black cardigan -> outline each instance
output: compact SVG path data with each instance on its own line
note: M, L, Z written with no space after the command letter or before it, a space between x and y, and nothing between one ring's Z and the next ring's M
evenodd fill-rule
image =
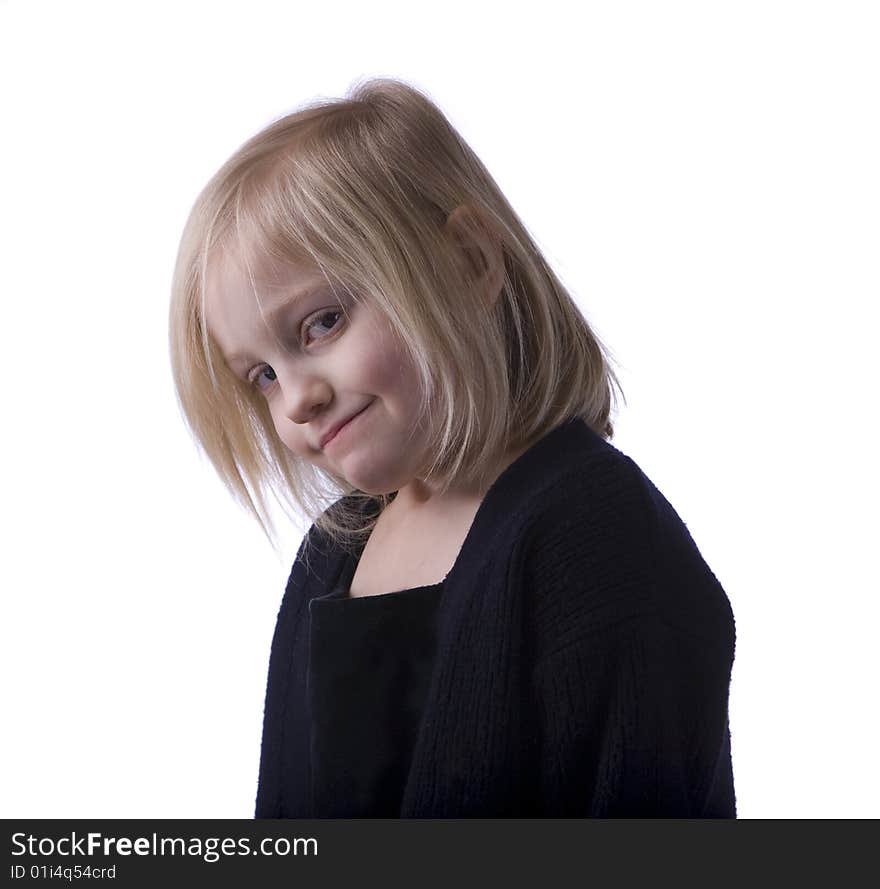
M487 492L445 584L439 610L436 660L403 797L400 817L736 817L727 705L735 645L734 617L727 596L671 505L632 460L575 418L554 429L508 466ZM308 770L292 766L308 758L309 714L289 703L304 700L309 634L308 601L332 589L345 563L344 553L313 525L296 556L279 614L270 658L256 814L257 818L310 817Z

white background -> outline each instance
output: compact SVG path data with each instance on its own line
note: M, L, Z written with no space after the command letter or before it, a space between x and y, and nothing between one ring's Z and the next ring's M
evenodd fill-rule
M281 558L228 496L186 434L174 400L167 355L167 304L178 237L198 190L237 146L269 121L317 96L341 96L357 78L379 74L397 76L428 92L481 157L619 362L626 399L613 443L634 458L676 507L733 602L738 636L731 697L733 759L740 817L878 817L877 605L877 307L880 294L880 61L877 4L866 2L726 2L502 3L41 2L0 2L2 372L2 783L0 817L250 817L253 812L269 645L283 586L304 528L288 528Z

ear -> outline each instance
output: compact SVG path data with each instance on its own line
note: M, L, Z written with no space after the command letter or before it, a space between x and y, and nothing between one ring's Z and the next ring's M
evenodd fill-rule
M501 238L489 219L487 214L473 205L461 204L450 213L444 226L444 230L452 239L455 247L460 253L469 271L469 276L488 307L494 306L500 293L504 279L504 257Z

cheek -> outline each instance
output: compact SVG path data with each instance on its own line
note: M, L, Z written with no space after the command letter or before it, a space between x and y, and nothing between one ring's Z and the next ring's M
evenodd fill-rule
M392 356L386 355L370 361L365 370L365 376L370 388L378 394L393 397L398 396L402 390L405 378L405 369L402 363L394 360Z
M365 364L365 373L368 377L374 391L387 394L391 397L409 400L417 397L418 386L416 369L402 348L394 341L389 339L378 343L373 349L370 358Z
M350 354L353 360L351 369L365 390L369 389L378 394L384 393L390 395L400 393L411 386L416 378L415 371L402 345L394 335L384 320L371 317L359 332L356 343L352 343L352 350Z

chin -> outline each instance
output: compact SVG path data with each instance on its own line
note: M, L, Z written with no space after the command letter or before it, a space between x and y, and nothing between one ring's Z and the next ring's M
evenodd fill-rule
M344 476L348 483L364 493L374 496L385 495L396 492L407 483L410 479L402 478L399 473L382 472L368 467L360 467L356 469L350 468Z

